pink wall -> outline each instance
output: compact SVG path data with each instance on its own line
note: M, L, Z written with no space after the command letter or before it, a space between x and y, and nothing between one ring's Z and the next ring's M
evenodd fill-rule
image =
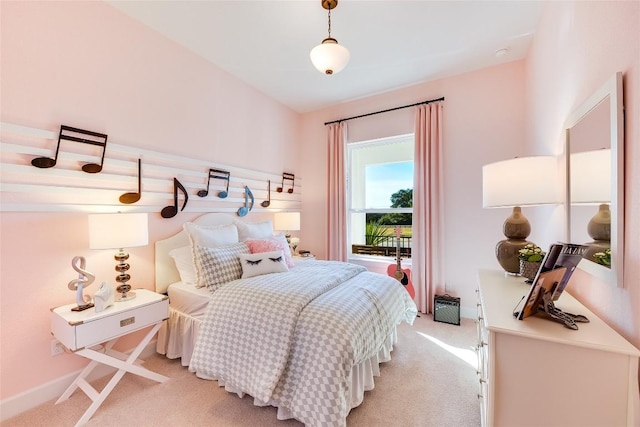
M112 142L278 174L285 170L302 173L298 166L299 115L272 100L183 48L135 22L107 4L100 2L1 2L2 121L56 131L61 123L107 133ZM49 308L75 302L75 295L67 289L67 283L78 275L69 266L74 255L86 256L88 268L101 280L115 281L113 252L88 250L87 213L3 213L1 217L0 382L2 400L66 375L84 365L83 359L72 355L50 356ZM153 246L130 249L132 285L153 289ZM181 213L169 220L162 219L158 213L150 213L150 242L169 236L178 230L182 223L200 214ZM92 295L98 284L86 291Z
M626 113L625 136L625 255L624 288L618 288L583 275L573 281L571 291L584 303L636 346L640 347L640 205L640 1L596 2L551 2L546 5L527 62L527 133L532 150L561 153L563 142L563 123L570 113L598 89L617 71L623 72L624 102Z

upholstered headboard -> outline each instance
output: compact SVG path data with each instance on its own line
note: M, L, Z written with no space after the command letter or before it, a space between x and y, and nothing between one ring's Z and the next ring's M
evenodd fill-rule
M180 280L180 276L173 260L169 255L169 252L174 249L190 245L189 237L183 229L176 234L164 240L155 241L155 288L156 292L162 293L166 292L169 285ZM209 213L199 217L191 222L201 225L226 225L234 223L235 217L229 214L221 213Z

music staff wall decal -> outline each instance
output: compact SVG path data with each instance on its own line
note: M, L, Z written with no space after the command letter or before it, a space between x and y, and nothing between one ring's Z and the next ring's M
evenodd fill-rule
M284 191L285 181L291 180L291 188L290 188L286 190L289 194L293 193L295 179L295 175L291 173L288 173L284 172L282 176L282 182L281 186L277 188L277 192L281 193Z
M119 197L119 201L124 204L132 204L140 200L141 196L141 160L139 157L138 162L138 191L134 193L135 192L130 192L123 194Z
M90 173L98 173L102 171L107 143L107 135L100 133L90 131L63 125L61 125L54 158L44 157L39 157L32 160L31 164L36 167L41 168L50 168L55 166L57 162L61 143L62 140L66 140L88 144L102 147L102 153L100 163L90 163L83 165L81 169L85 172Z
M174 177L173 179L174 187L174 205L170 205L165 207L161 210L161 216L164 218L172 218L177 214L178 210L178 188L182 191L184 195L184 201L180 210L183 211L187 204L188 200L188 194L184 186Z
M228 196L230 176L230 172L216 169L210 168L208 177L206 190L198 190L197 196L202 197L200 198L208 196L210 182L212 178L226 180L226 189L218 193L218 197L222 199L226 198Z

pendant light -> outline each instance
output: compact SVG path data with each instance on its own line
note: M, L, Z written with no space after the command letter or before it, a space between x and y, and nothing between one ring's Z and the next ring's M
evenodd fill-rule
M337 8L338 0L321 0L322 7L328 10L328 37L323 40L321 44L313 48L310 53L310 58L315 68L322 73L329 75L340 72L348 63L350 56L349 51L344 47L338 44L337 40L331 37L331 10Z

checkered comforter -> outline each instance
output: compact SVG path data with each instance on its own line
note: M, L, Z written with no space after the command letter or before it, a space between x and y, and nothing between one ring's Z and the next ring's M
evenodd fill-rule
M344 426L351 407L351 368L370 358L378 352L397 324L403 321L412 323L417 312L416 306L399 282L387 276L368 272L361 266L331 261L306 261L285 273L269 274L231 282L214 292L201 326L189 369L202 378L222 380L226 386L244 392L265 403L288 409L294 417L308 425Z

